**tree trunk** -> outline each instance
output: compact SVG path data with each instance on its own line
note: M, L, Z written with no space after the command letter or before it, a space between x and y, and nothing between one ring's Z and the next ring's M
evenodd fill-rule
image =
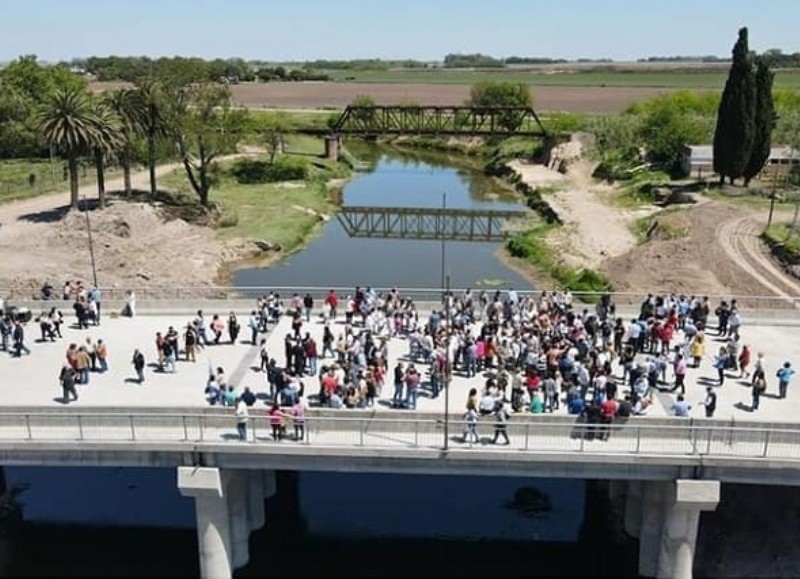
M719 184L721 188L723 186L725 181L725 177L724 175L720 175L720 180Z
M747 177L745 177L743 183L744 187L747 188L749 187L749 184L751 180L751 178Z
M70 185L70 201L71 209L78 210L79 185L78 162L76 155L71 155L68 159L68 169Z
M101 150L97 149L95 152L95 162L97 174L97 184L99 205L102 210L106 205L105 186L104 169L105 171L104 160L104 156Z
M150 186L151 194L155 195L157 191L156 172L156 152L155 147L156 145L154 136L148 136L148 160L150 180Z
M131 177L131 168L130 155L127 149L122 155L120 160L123 168L124 190L126 196L130 196L132 192Z

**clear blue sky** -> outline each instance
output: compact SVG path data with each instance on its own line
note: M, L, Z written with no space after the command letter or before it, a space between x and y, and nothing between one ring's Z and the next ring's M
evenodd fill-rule
M739 26L749 26L751 49L781 48L786 52L800 51L800 0L279 0L4 0L0 20L0 62L31 53L50 61L90 55L122 55L226 57L239 56L249 59L277 60L338 59L371 57L440 60L447 52L480 52L497 56L519 55L570 58L586 57L625 60L658 55L729 55Z

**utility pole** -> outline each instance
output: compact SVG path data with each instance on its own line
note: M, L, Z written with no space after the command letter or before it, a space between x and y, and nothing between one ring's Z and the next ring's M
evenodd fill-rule
M85 197L82 197L83 203L88 239L93 279L93 287L98 288L96 267L91 229L87 201Z
M776 165L773 173L773 177L772 190L770 196L770 206L767 227L766 225L766 229L769 229L772 223L774 208L776 192L777 182L777 176L778 170Z

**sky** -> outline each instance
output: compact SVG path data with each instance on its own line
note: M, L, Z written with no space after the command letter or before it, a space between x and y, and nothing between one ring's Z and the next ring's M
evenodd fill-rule
M5 0L0 18L0 62L33 53L45 61L69 60L74 57L117 55L228 57L274 61L366 58L440 60L448 53L481 53L497 56L540 56L556 58L608 58L627 61L650 56L685 55L729 56L739 27L748 25L751 50L779 48L788 53L800 51L800 36L796 33L800 15L798 0L298 0Z

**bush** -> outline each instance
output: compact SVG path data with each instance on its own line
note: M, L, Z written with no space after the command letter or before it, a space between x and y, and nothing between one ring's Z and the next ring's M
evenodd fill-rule
M219 228L225 228L234 227L238 224L239 218L237 210L226 210L222 214L218 220L217 224Z
M305 162L285 158L281 158L273 163L264 160L242 159L236 162L229 172L241 184L253 184L297 180L304 180L308 174L308 168Z

